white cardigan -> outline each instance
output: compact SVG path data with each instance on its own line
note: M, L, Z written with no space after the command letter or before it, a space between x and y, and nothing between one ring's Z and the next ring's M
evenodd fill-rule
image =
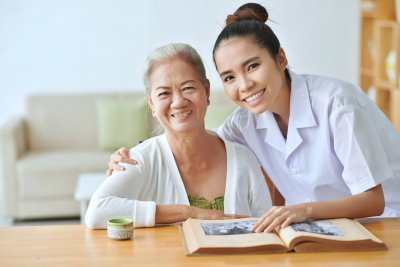
M133 218L136 227L150 227L155 225L156 204L173 204L190 205L186 191L165 134L147 140L130 150L130 157L138 161L138 165L121 164L127 169L123 171L114 171L112 176L105 180L103 184L94 193L87 211L85 220L88 227L93 228L106 228L106 223L108 219L116 217L121 218ZM227 154L227 171L226 186L224 198L224 213L229 214L238 214L258 217L271 208L272 204L268 188L261 171L259 163L255 157L248 149L241 145L224 140Z

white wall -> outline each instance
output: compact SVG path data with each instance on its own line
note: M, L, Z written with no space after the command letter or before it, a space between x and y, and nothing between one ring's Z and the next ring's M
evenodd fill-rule
M214 42L223 25L226 15L248 1L230 0L145 0L141 1L123 0L0 0L0 127L11 115L18 115L24 112L24 98L27 94L43 92L77 92L123 90L143 90L141 77L142 67L146 53L158 46L171 42L185 42L194 46L204 58L210 80L215 90L221 89L221 84L212 62L211 53ZM301 73L312 73L331 76L358 84L359 0L265 0L256 1L266 6L273 22L268 22L280 39L289 59L289 66L295 71ZM0 196L0 218L2 204Z
M246 1L218 0L148 0L142 1L120 0L0 0L0 126L11 115L23 113L23 100L25 95L38 92L71 92L123 90L143 90L141 75L145 55L155 47L170 42L186 42L194 46L205 59L209 76L214 88L222 88L211 59L211 52L214 41L222 27L225 17ZM358 83L358 45L359 27L358 0L264 0L259 2L267 7L275 23L268 23L275 31L287 53L290 67L299 73L313 73L331 76Z

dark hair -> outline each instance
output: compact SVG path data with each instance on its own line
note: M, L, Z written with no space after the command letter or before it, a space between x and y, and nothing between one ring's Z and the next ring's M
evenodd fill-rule
M264 23L268 20L268 12L262 5L255 3L248 3L239 7L232 15L228 15L226 19L226 26L219 35L214 45L213 52L213 58L215 66L215 53L222 41L235 37L252 37L259 46L266 49L275 60L278 55L280 47L280 41L269 26ZM289 76L287 68L284 73Z

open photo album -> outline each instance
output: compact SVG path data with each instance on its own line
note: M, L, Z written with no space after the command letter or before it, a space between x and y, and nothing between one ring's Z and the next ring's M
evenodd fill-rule
M342 219L319 220L293 224L283 229L277 229L272 233L253 233L252 228L258 218L252 218L225 220L199 220L190 218L184 222L180 229L185 251L187 255L205 254L226 254L249 253L281 253L293 251L296 252L317 252L340 251L387 250L386 245L363 226L356 220L341 218Z

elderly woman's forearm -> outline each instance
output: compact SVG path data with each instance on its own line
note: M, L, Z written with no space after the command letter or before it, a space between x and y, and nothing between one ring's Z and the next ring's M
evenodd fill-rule
M165 224L178 222L183 221L189 218L190 214L190 206L180 205L157 205L156 208L155 223L158 224Z

